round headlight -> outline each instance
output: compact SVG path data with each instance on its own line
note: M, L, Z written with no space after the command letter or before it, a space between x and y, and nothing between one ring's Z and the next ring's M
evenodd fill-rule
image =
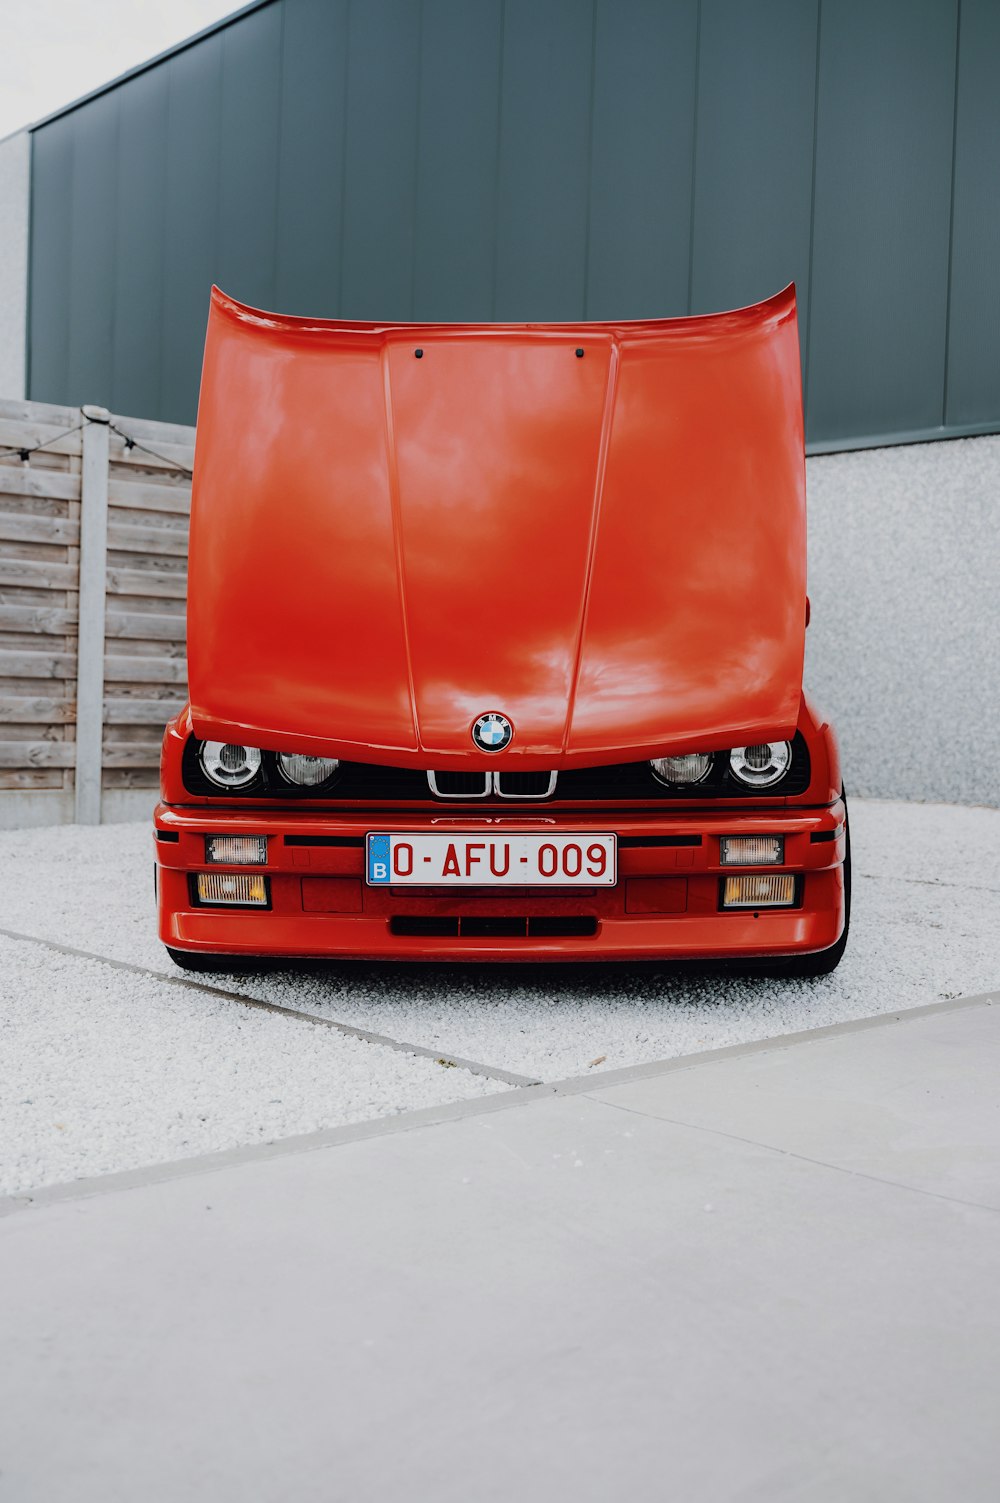
M201 765L207 777L218 787L237 788L245 786L254 780L261 766L261 752L253 747L208 741L203 743L199 753Z
M663 783L671 786L697 784L704 780L713 764L711 754L688 753L683 755L650 760L650 765L655 777Z
M301 754L283 754L278 755L277 761L280 772L287 781L298 786L315 786L325 782L333 776L339 765L339 759L314 757Z
M735 777L748 786L761 788L775 784L785 775L791 765L792 755L791 743L786 742L774 743L763 743L751 746L735 748L730 752L730 767Z

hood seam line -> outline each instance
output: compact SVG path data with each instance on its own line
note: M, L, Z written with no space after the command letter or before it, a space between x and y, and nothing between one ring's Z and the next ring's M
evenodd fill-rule
M620 361L620 343L612 337L609 367L593 495L586 571L584 581L575 654L562 742L561 755L567 754L571 738L590 602L599 527L604 495L607 461L617 395Z
M380 359L383 381L384 432L385 438L387 471L399 607L406 667L410 711L416 751L423 750L418 718L407 609L402 537L402 525L398 470L394 426L388 343L383 340L380 351Z

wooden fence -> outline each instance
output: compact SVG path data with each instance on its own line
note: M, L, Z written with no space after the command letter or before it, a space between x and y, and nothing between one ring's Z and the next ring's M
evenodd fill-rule
M0 399L0 825L101 821L140 816L154 801L163 724L186 697L185 612L187 538L194 429L115 416L99 408L80 409Z

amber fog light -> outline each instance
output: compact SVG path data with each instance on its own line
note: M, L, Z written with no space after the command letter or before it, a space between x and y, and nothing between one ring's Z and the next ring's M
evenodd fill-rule
M721 865L757 865L782 864L784 857L784 840L781 836L721 836Z
M726 909L793 907L796 899L794 874L755 874L726 877L724 884L722 907Z
M218 906L228 905L250 907L267 907L269 903L268 883L266 878L259 874L241 874L201 873L196 877L196 894L198 903L203 905Z
M207 836L205 840L205 859L208 864L253 865L265 864L267 860L267 836Z

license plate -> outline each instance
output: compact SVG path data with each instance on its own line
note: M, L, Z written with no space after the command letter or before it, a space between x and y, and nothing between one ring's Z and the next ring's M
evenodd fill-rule
M616 838L615 834L567 833L461 834L374 832L367 835L366 879L369 885L416 886L497 886L610 887L616 883Z

